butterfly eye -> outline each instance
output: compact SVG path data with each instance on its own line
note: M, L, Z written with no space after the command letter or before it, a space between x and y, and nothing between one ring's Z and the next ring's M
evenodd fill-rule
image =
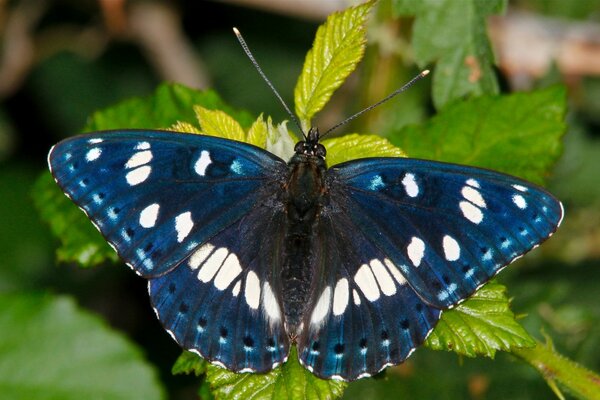
M320 144L317 144L315 147L314 154L319 157L325 157L326 153L326 150L324 146Z

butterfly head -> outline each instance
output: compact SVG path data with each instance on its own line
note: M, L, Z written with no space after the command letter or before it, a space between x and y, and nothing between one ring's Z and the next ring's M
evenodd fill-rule
M294 149L296 154L300 155L315 156L319 158L324 159L326 154L326 150L324 146L319 143L320 134L318 128L312 127L309 131L304 140L297 143Z

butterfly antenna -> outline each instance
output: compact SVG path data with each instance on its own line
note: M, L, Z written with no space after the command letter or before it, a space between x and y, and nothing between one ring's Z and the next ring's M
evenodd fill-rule
M428 70L424 70L401 87L384 98L376 103L358 112L342 121L329 129L320 135L321 138L330 132L351 121L363 114L386 102L409 88L419 80L428 75L430 71Z
M298 128L306 140L306 135L303 130L298 120L294 114L287 105L281 96L270 81L262 70L258 63L251 52L249 48L238 29L234 27L233 30L237 38L246 54L250 60L261 76L273 92Z

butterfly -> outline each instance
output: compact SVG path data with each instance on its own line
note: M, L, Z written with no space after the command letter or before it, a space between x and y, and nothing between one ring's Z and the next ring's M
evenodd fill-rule
M178 344L217 365L238 372L267 372L286 361L292 344L297 346L299 361L316 376L349 381L374 375L387 366L401 363L422 343L438 322L441 312L465 300L503 268L544 241L558 228L564 213L560 202L541 187L499 172L467 166L409 158L365 158L326 167L326 152L317 129L311 129L288 162L254 145L210 136L153 130L125 130L95 133L66 139L53 147L48 155L50 171L65 194L83 210L117 253L137 274L148 280L149 296L159 320Z

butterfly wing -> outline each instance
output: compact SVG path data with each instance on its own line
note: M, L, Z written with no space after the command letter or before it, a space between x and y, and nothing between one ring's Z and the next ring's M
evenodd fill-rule
M265 205L254 209L233 225L211 238L173 271L149 281L149 292L157 315L167 330L182 347L197 353L207 360L237 372L265 372L286 361L289 350L289 341L283 325L281 280L276 275L281 269L282 242L284 237L284 215L281 209Z
M378 247L399 269L410 285L425 302L439 308L448 308L465 299L504 267L552 235L562 220L563 210L561 203L544 189L523 180L494 171L465 166L430 161L400 158L364 159L341 164L329 170L333 197L364 236Z
M273 273L280 268L279 254L283 214L278 195L282 192L280 179L285 179L286 165L282 160L255 146L208 136L156 131L120 131L99 133L67 139L55 146L49 154L49 166L59 186L88 216L118 253L136 272L149 280L150 296L159 319L179 344L235 371L266 371L286 359L289 347L281 316L281 290Z
M441 311L465 299L506 265L533 248L552 234L560 223L563 211L560 202L544 190L532 184L504 174L476 168L421 160L396 158L381 158L360 160L337 165L328 170L329 204L323 208L319 225L317 268L312 298L304 322L304 330L298 341L300 361L320 377L350 380L375 374L386 366L402 362L427 336L439 319Z
M279 189L277 179L284 176L286 165L282 160L259 148L242 143L208 136L157 131L117 131L74 137L63 141L53 147L48 156L50 169L58 185L88 216L121 257L139 274L145 277L157 276L166 273L176 266L200 244L240 218Z
M297 342L299 359L311 372L325 379L335 379L352 380L373 375L387 366L401 363L422 343L439 319L441 311L428 305L420 299L385 253L361 233L353 221L334 204L330 204L320 220L317 239L315 244L317 264L312 298L303 322L304 329Z

